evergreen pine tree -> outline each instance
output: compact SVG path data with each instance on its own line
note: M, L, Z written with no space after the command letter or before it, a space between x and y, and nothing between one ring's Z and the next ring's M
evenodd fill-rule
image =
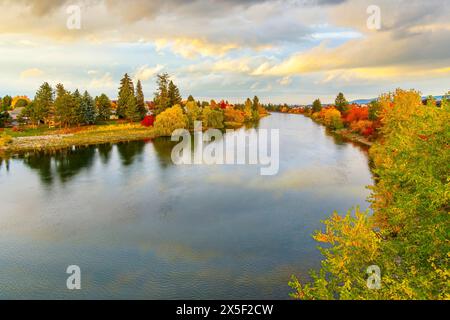
M322 110L322 105L320 99L316 99L313 103L312 108L312 110L314 113L319 112Z
M50 117L54 116L54 93L52 87L46 82L41 86L36 93L34 100L33 107L30 113L32 118L31 120L36 124L39 124L40 121L48 121Z
M154 102L155 108L154 112L156 116L157 115L161 113L171 106L171 102L169 98L169 75L166 73L162 74L157 75L157 86L158 88L154 95Z
M3 111L8 111L11 106L12 102L12 97L8 95L7 95L2 98L4 99L0 99L0 101L2 105L1 108L2 106Z
M66 127L74 123L75 97L65 90L64 86L61 84L56 85L56 98L54 104L54 113L55 121L61 126Z
M128 101L131 101L130 96L134 96L134 86L132 81L128 74L125 74L121 81L119 90L117 106L116 115L120 118L125 118L126 116L127 105Z
M259 98L256 96L255 96L252 103L252 119L256 121L257 119L258 121L260 117L259 115L259 111L260 105Z
M102 121L106 121L110 119L111 113L111 102L107 95L103 94L98 97L96 97L95 102L97 117L98 120Z
M168 90L169 102L170 106L179 105L181 105L182 101L182 98L178 88L173 82L174 81L170 81L168 88Z
M136 122L142 120L141 115L139 111L138 106L136 99L137 98L133 95L130 95L127 102L127 106L125 115L128 120Z
M335 103L336 109L340 111L341 113L346 111L348 104L348 103L343 93L339 93L337 97L336 98Z
M77 88L72 95L73 99L72 109L70 111L70 124L73 125L80 125L84 123L85 123L85 117L83 105L83 98L81 94Z
M136 90L136 97L137 111L139 114L141 120L144 116L145 116L147 112L143 90L142 85L140 80L138 80Z
M85 124L94 124L96 119L96 113L94 101L90 94L86 91L85 91L82 98L82 108L84 119L83 118Z

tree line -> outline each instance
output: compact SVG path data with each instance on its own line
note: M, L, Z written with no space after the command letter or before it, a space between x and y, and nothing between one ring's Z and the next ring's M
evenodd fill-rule
M159 125L165 122L171 123L170 127L178 126L192 128L195 121L202 121L206 127L222 128L227 127L237 127L246 122L259 120L261 114L267 113L256 95L253 100L248 99L242 104L231 105L226 101L196 101L191 94L187 100L183 101L180 91L167 73L156 75L156 87L151 104L146 102L141 81L138 80L135 87L130 76L126 73L120 81L117 101L112 102L105 93L93 98L87 90L82 93L77 89L72 92L66 89L63 84L57 84L54 89L48 82L43 83L37 91L32 101L25 101L23 110L18 118L19 122L28 122L36 126L42 124L63 127L90 125L107 121L114 115L119 119L127 120L131 122L142 121L152 108L152 117L160 118ZM10 106L13 99L6 95L2 100L2 105ZM182 112L180 118L178 111Z

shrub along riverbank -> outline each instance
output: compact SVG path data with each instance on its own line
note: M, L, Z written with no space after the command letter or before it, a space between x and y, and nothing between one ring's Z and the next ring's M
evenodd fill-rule
M376 185L371 187L372 193L370 199L373 214L355 209L343 215L336 213L325 223L325 229L316 233L313 238L327 245L321 249L324 257L320 271L312 273L312 281L306 284L294 277L289 285L295 290L292 296L299 299L450 299L449 243L450 223L449 219L450 187L450 102L447 95L439 107L431 100L424 106L418 92L398 90L393 94L382 95L377 103L379 127L372 135L377 137L369 152L374 164ZM336 129L342 118L331 113L323 117L323 123ZM371 270L381 269L381 278L367 272Z

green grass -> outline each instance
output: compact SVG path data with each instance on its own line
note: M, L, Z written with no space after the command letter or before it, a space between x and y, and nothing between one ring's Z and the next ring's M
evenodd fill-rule
M17 154L34 151L63 149L74 146L107 143L115 143L125 141L141 140L154 138L158 136L157 132L152 128L147 128L142 126L138 123L125 123L109 122L104 124L77 128L59 129L60 128L49 129L45 127L26 129L20 132L15 132L10 129L5 130L2 135L13 139L0 145L0 157L7 157L12 154ZM36 138L32 137L42 137L42 139Z

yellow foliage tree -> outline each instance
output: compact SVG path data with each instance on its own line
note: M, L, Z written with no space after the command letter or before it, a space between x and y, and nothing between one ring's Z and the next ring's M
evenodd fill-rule
M154 126L158 133L162 136L171 136L173 132L177 129L184 129L188 127L188 121L187 117L183 112L182 108L178 105L176 105L167 109L158 115L155 122Z

